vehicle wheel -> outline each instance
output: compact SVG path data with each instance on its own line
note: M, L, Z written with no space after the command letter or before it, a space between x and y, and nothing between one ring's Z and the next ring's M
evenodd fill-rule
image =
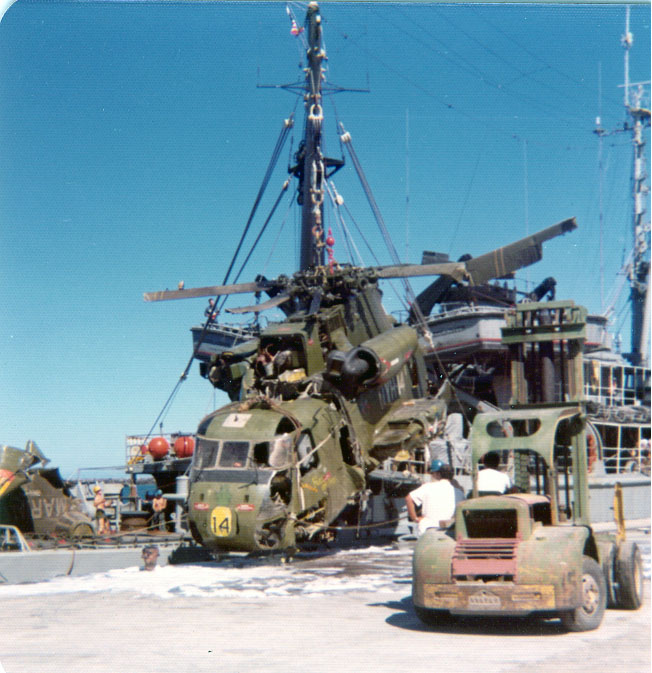
M72 537L75 539L93 536L93 531L92 527L88 524L84 523L80 523L75 526L72 532Z
M605 579L607 591L607 609L613 609L618 607L616 592L615 567L617 550L615 545L610 545L608 554L603 560L602 568Z
M446 621L450 616L448 612L444 610L438 610L414 606L415 612L420 621L425 624L431 626L436 626Z
M561 614L561 623L567 630L576 632L587 631L595 629L601 624L606 605L606 584L603 572L598 564L594 559L584 556L582 566L582 576L581 580L582 602L578 608Z
M615 564L616 600L616 608L634 610L641 607L643 600L643 570L641 553L636 543L626 541L619 548Z

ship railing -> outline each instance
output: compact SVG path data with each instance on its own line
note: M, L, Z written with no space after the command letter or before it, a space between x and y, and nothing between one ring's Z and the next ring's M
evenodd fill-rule
M456 308L444 308L441 312L430 315L426 319L426 324L439 321L439 320L463 316L474 315L482 315L500 313L504 313L505 307L486 305L464 305Z
M401 473L408 472L411 474L426 474L426 468L424 460L396 458L390 458L383 462L383 469L388 472L394 472Z
M648 475L650 474L650 455L649 448L639 447L629 448L603 447L603 461L606 473L611 474L642 473Z
M585 396L589 399L604 406L612 407L637 405L642 403L650 384L650 368L602 362L596 359L587 359L584 363Z
M101 488L106 500L105 513L112 529L119 530L125 513L141 512L143 500L136 492L131 491L127 494L123 494L124 489L128 482L121 478L113 478L105 476L108 471L123 470L123 467L111 466L112 467L80 468L69 481L72 494L80 503L83 511L93 520L93 525L97 526L94 503L95 495L93 488L96 484ZM103 476L95 478L85 476L81 474L94 471L102 472Z
M592 417L591 422L600 434L602 449L602 458L606 473L611 474L616 474L636 472L650 473L650 437L651 431L649 423L623 422L603 420Z
M251 327L234 324L218 322L213 322L209 324L207 329L211 331L218 331L227 333L236 336L242 337L243 339L247 339L251 338L253 331Z
M633 406L640 403L636 391L629 388L615 387L595 387L588 383L585 383L585 398L602 406L607 407L620 407Z
M415 474L428 474L428 467L426 459L412 458L395 457L385 460L382 468L389 472L407 472ZM446 456L443 456L443 462L450 464L456 476L470 474L472 469L471 454L469 450L458 450L454 446L450 446ZM465 446L468 448L468 441Z

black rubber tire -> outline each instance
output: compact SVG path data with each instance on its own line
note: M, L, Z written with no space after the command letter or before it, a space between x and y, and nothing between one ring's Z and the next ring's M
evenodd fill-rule
M614 609L618 607L617 601L615 581L615 571L616 555L617 549L615 543L609 547L608 555L603 560L602 569L605 577L607 589L607 609Z
M576 609L564 612L560 615L562 624L566 630L576 632L593 630L599 627L602 621L607 601L606 581L600 565L593 559L585 556L582 563L582 604Z
M448 612L444 610L440 610L425 608L417 606L414 606L415 612L421 622L429 626L436 626L450 619L450 616Z
M634 610L639 609L643 602L643 564L640 550L637 544L626 540L619 548L615 562L616 602L616 607L621 609Z
M93 537L94 534L93 529L90 524L82 523L78 523L73 529L71 537L74 539L89 537Z

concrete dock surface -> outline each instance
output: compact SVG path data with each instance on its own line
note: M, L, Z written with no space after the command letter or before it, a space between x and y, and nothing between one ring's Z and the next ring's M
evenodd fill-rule
M578 634L563 633L558 623L508 619L465 620L437 628L423 627L412 610L408 587L374 596L360 593L333 596L272 598L262 601L190 598L161 599L134 595L70 594L42 600L35 596L17 599L4 607L0 660L6 673L146 673L216 672L227 673L269 672L298 673L356 672L385 673L430 671L462 673L481 670L493 673L530 673L618 671L645 673L650 672L650 593L647 581L645 607L635 612L608 610L600 630Z
M649 532L641 534L645 552L645 604L639 611L607 610L601 628L587 633L565 633L557 620L502 618L460 618L436 627L426 627L416 618L411 601L411 549L375 548L296 558L292 564L239 561L228 565L164 566L151 573L132 568L81 578L63 578L40 584L0 587L0 673L183 673L187 672L254 673L406 672L495 673L589 673L604 672L650 673L650 550Z

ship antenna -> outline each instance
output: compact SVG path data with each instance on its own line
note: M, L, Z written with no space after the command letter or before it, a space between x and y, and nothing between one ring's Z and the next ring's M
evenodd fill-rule
M625 90L624 99L628 122L627 129L632 131L633 163L632 169L633 207L632 219L633 239L633 255L629 270L631 317L631 351L628 358L633 365L649 365L650 329L650 222L645 220L646 210L644 204L649 188L646 183L645 162L645 141L643 135L643 128L650 125L650 109L642 104L643 86L651 82L630 82L629 71L629 51L633 43L633 36L629 29L630 21L630 7L627 5L625 33L622 38L622 43L625 50Z
M642 130L650 125L650 108L643 103L644 86L651 82L631 82L629 71L629 52L634 42L633 35L630 31L630 7L626 6L625 31L620 41L624 49L624 84L619 86L624 88L624 103L626 118L623 128L618 131L607 132L601 125L601 120L598 116L595 132L602 142L603 136L619 132L631 132L633 154L632 171L632 248L622 268L623 275L629 282L630 292L629 301L631 312L631 345L630 352L624 355L632 365L649 366L650 330L650 221L645 219L646 212L645 203L649 190L645 168L645 142ZM602 313L609 316L617 299L612 300ZM602 161L602 146L599 150L600 161ZM601 209L601 233L602 231L602 207Z
M604 173L603 150L603 138L606 132L601 126L602 118L602 65L600 61L598 65L598 115L596 119L596 127L594 131L598 137L598 175L599 207L599 264L600 286L600 309L603 313L605 309L604 286Z

